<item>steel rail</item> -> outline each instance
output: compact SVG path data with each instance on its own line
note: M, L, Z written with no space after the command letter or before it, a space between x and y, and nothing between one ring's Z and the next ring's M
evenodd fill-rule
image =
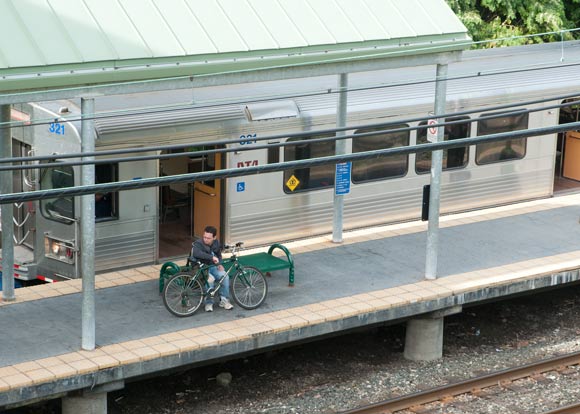
M392 413L429 403L441 400L446 397L470 393L497 385L501 386L512 382L516 380L571 366L580 364L580 351L566 355L492 373L451 384L445 385L372 404L342 412L340 414L381 414ZM578 407L575 411L550 411L551 414L579 413Z
M580 403L576 403L570 405L554 409L555 410L548 411L543 414L576 414L580 413Z

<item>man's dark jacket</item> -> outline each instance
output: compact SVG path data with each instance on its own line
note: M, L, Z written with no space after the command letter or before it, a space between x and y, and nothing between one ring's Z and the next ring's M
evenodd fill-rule
M211 265L213 262L212 258L214 255L217 256L221 263L222 257L221 250L222 250L220 242L216 238L210 246L209 246L204 243L202 239L197 239L192 245L192 258L201 261L202 263Z

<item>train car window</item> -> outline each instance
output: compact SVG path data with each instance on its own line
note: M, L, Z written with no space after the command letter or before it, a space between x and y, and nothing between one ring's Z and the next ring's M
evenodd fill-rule
M468 146L443 151L443 170L466 167L468 160ZM470 122L444 126L444 141L469 137ZM415 167L417 174L429 173L431 168L431 152L416 153L416 162ZM417 130L417 144L423 144L427 143L427 132L425 128L422 130ZM464 120L468 120L470 117L456 117L445 119L445 122L450 122ZM422 122L418 125L426 125L426 122Z
M486 164L517 159L521 159L525 156L527 139L525 138L519 138L517 139L510 139L497 142L478 144L476 147L476 163L481 165ZM482 119L478 121L478 136L528 129L528 113L521 114L512 115L491 119ZM484 114L488 116L493 114Z
M395 155L393 156L383 156L364 160L354 161L352 167L352 182L356 183L400 177L406 175L408 168L408 155ZM352 149L353 153L377 150L405 146L409 146L409 139L410 135L409 131L398 131L393 132L385 132L377 135L353 138ZM408 124L376 128L362 129L355 131L355 134L359 134L377 131L383 131L392 129L407 128Z
M42 215L48 219L69 224L73 223L74 215L74 196L64 196L40 201L40 207ZM44 190L55 189L70 187L74 187L74 171L72 167L68 166L44 168L41 170L40 189Z
M288 194L305 191L331 187L334 185L335 165L329 165L319 166L308 168L302 168L284 171L283 186L284 192ZM309 139L321 138L334 136L334 134L322 134L314 136L302 138L291 138L286 142L294 142L305 141L301 143L284 147L284 161L290 161L314 158L335 155L335 141L312 143L308 143Z
M108 192L104 193L95 193L95 220L100 222L109 220L118 219L118 192ZM114 182L118 181L118 164L99 164L95 166L95 183L98 184Z

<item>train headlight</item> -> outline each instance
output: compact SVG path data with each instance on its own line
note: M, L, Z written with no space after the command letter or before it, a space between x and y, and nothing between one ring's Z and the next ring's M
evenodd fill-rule
M54 241L52 241L51 244L51 250L53 254L53 255L58 256L60 252L61 248L60 244L58 242Z
M71 264L75 263L76 251L74 240L64 240L55 238L48 235L48 232L45 236L45 256L55 260Z

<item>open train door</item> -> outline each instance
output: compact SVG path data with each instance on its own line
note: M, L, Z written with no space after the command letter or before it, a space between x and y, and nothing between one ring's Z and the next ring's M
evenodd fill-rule
M201 182L195 182L194 187L194 237L202 237L204 228L209 225L216 227L219 237L221 234L220 222L221 224L221 190L222 180L208 180ZM202 171L212 171L221 169L221 154L209 154L202 157Z
M568 131L565 135L565 143L564 145L565 151L563 155L563 171L562 175L564 178L573 180L580 181L580 132L576 131Z
M554 183L554 193L559 193L576 192L580 190L580 131L570 131L558 134L556 149ZM560 111L559 124L578 122L580 119L580 105L577 104L579 98L564 100L563 104L569 103L570 105L562 107Z

